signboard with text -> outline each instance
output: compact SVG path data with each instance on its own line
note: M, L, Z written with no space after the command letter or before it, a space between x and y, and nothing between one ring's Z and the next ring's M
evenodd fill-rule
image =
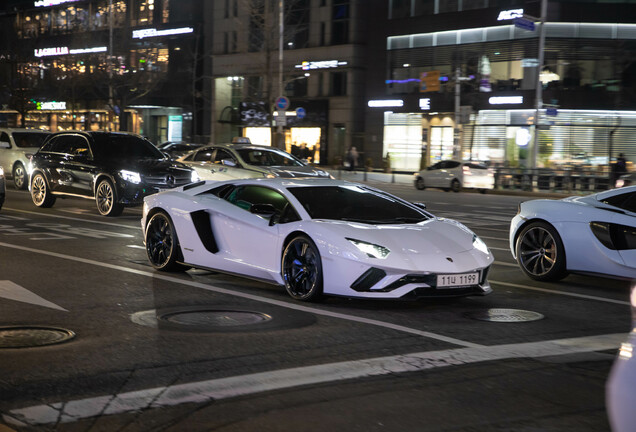
M432 71L422 72L420 76L420 92L436 92L440 91L440 70Z

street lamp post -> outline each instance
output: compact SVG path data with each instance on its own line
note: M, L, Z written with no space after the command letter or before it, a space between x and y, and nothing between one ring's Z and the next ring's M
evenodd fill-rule
M284 92L283 83L283 58L284 36L284 0L279 0L279 60L278 87L278 97L282 97ZM277 123L276 141L275 146L279 148L284 148L283 131L283 126L280 119ZM285 110L279 110L278 113L280 118L281 114L285 116Z
M535 131L530 163L532 169L537 167L539 140L539 119L540 111L543 105L542 96L542 83L540 77L544 61L545 39L545 25L547 13L547 0L541 0L541 11L539 19L540 24L539 33L538 61L535 85L535 114L534 119Z

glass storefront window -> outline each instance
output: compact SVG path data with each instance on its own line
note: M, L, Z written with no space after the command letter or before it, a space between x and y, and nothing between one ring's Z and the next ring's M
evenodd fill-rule
M430 158L431 164L443 160L453 159L454 132L453 127L443 126L432 126L430 134Z
M268 127L245 127L244 130L244 136L250 138L252 143L262 145L271 146L271 129Z
M316 164L320 163L320 145L321 129L318 127L309 128L311 127L295 128L291 128L290 140L286 142L286 151L302 159L306 159L310 162ZM299 151L298 149L307 149L303 151Z
M390 159L392 170L410 170L415 171L419 170L422 157L422 115L413 113L407 114L402 114L386 112L384 116L384 140L383 157ZM452 127L451 129L451 152L452 150Z

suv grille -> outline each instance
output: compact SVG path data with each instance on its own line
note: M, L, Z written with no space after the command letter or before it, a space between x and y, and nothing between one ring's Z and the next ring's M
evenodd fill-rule
M172 188L185 185L191 183L191 176L190 172L178 172L158 175L148 175L143 177L144 182L148 185L152 187L159 188Z

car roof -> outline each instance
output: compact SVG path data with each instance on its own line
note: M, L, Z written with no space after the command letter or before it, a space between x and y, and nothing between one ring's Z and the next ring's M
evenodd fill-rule
M608 190L606 191L600 192L594 195L597 200L602 200L613 196L618 195L625 193L631 193L636 192L636 185L631 185L633 186L628 186L620 188Z
M6 128L2 127L1 129L0 127L0 132L33 132L51 134L51 132L50 131L32 128Z
M201 147L197 150L204 150L216 147L218 147L237 150L242 149L262 150L269 151L281 152L288 153L283 150L278 148L264 145L252 144L243 144L221 143L216 144L208 144Z
M320 187L337 186L341 187L352 186L359 186L373 189L373 187L364 184L352 182L344 180L340 180L325 178L309 178L305 177L294 179L279 177L274 178L255 178L235 179L220 181L208 180L204 181L206 186L227 184L242 185L255 185L270 186L276 188L303 187L304 186Z

